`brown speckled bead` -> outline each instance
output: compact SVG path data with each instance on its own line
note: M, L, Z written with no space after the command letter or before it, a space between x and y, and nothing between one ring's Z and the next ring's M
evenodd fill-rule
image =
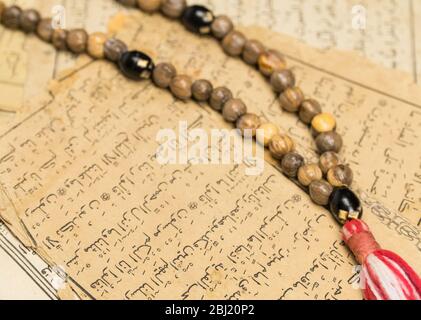
M92 34L88 37L87 51L90 56L96 59L100 59L104 58L104 45L107 40L107 35L101 32L97 32Z
M309 189L310 196L313 201L317 204L323 206L327 205L329 202L329 198L333 191L333 188L327 181L323 180L317 180L319 181L314 181L310 184Z
M50 19L42 19L39 23L37 29L37 34L39 38L46 42L51 42L54 30L52 26L52 20Z
M272 123L263 123L259 128L259 130L256 136L256 139L259 144L263 146L269 146L270 142L271 142L273 137L277 135L279 135L279 130L278 126Z
M83 29L74 29L69 31L67 38L67 45L70 51L77 54L85 52L87 47L88 36L87 32Z
M285 155L282 159L281 164L281 168L284 174L291 178L296 178L298 173L299 168L304 165L304 158L300 155L299 154L294 152L290 152Z
M177 74L176 68L171 64L169 63L159 63L155 68L153 72L153 76L152 77L154 82L158 87L163 88L168 88L172 80Z
M260 126L261 125L261 121L259 117L255 114L251 113L247 113L239 118L236 123L236 128L240 130L244 136L246 130L250 130L251 133L253 137L256 136L256 131Z
M143 11L148 12L146 13L151 13L155 12L159 10L161 6L161 0L137 0L137 4L139 8Z
M349 166L345 165L337 165L329 170L327 174L327 179L330 184L335 187L350 186L352 186L351 185L353 181L353 173Z
M192 92L193 96L197 101L204 102L209 100L213 90L213 87L210 81L201 79L194 82L192 86Z
M336 166L340 163L340 159L338 155L334 152L326 152L322 154L319 159L319 166L324 174L325 174L332 168Z
M311 123L312 127L312 130L317 134L333 131L335 130L336 126L336 121L333 115L332 115L328 113L320 113L313 118Z
M129 50L128 49L126 44L120 40L115 38L110 38L105 42L104 47L104 54L107 59L111 61L115 62L119 61L123 53L127 52Z
M123 5L125 6L134 7L136 4L136 0L116 0L119 2Z
M222 42L222 46L225 52L229 55L234 56L238 56L242 54L244 48L247 41L247 40L243 33L242 33L238 31L232 31L224 38Z
M287 69L283 69L281 70L277 70L273 72L270 81L273 88L276 92L281 93L285 91L287 89L295 86L295 77L291 70Z
M307 99L306 101L305 99L301 105L299 113L299 118L306 124L310 124L314 118L315 116L319 115L322 111L322 109L320 105L317 100L311 99Z
M55 31L54 29L52 36L51 41L54 47L58 50L66 50L67 48L67 36L68 32L66 30L62 29L56 29Z
M173 78L170 83L170 89L174 96L182 100L187 100L191 98L192 96L192 81L190 77L186 75L178 75Z
M245 45L243 52L243 60L247 63L251 65L256 65L258 61L260 56L265 52L265 48L263 44L260 41L256 40L248 40Z
M322 179L323 178L323 174L320 168L317 164L310 164L300 167L300 168L298 172L298 179L301 184L306 187L310 185L313 181L317 181Z
M161 6L161 10L163 14L170 18L175 18L173 19L180 18L187 6L186 0L162 0Z
M6 7L4 10L2 16L2 22L5 27L11 29L18 29L20 26L20 20L22 13L22 12L21 8L15 5L9 7Z
M337 133L332 131L332 132L323 133L317 136L316 140L316 144L318 149L320 153L324 153L330 151L336 152L337 153L341 150L343 143L342 137Z
M240 99L230 99L224 104L222 113L224 119L229 122L235 122L241 117L247 113L247 108L244 102Z
M287 135L276 135L274 136L273 136L269 144L269 149L273 158L280 160L281 159L287 154L295 150L295 144L293 140Z
M231 19L224 15L222 15L215 18L211 26L211 31L214 37L218 39L222 39L232 31L234 27Z
M258 59L258 63L259 69L262 74L266 76L271 76L273 72L277 70L281 70L286 68L286 63L284 58L278 51L272 50L268 50L268 51L260 55Z
M28 10L23 11L20 17L20 27L24 32L29 33L35 32L39 23L41 19L41 17L39 13L35 10L30 9Z
M211 107L215 110L220 111L222 110L225 103L229 100L233 98L233 94L232 93L228 88L224 87L219 87L214 89L211 95L209 103Z
M282 107L285 111L292 112L296 112L299 110L300 106L304 99L304 96L301 90L297 87L290 87L292 88L288 88L280 95L279 100Z

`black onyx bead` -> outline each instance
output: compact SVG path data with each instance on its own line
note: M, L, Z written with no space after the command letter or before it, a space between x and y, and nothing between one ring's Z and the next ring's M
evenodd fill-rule
M129 51L122 54L119 60L119 66L123 74L127 77L131 79L136 80L146 79L150 78L154 68L154 64L151 58L145 54L141 52L137 51Z
M329 204L331 212L339 223L344 224L348 221L352 219L360 219L363 212L360 201L356 195L349 188L345 187L341 187L339 188L335 188L331 195L329 199Z
M203 35L211 33L211 25L214 20L214 15L210 10L203 6L197 5L187 7L182 16L182 22L185 27L189 30Z

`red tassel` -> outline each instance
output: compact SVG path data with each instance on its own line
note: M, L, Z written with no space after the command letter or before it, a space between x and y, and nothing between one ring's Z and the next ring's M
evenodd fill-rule
M400 257L394 253L386 250L382 250L376 241L365 222L356 219L346 223L343 229L343 236L344 240L354 254L358 262L362 265L361 280L364 286L363 291L366 300L421 300L421 279L413 269Z

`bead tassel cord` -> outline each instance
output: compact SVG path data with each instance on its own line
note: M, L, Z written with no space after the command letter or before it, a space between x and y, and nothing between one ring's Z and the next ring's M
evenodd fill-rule
M160 11L166 16L172 19L180 19L187 29L200 35L212 35L221 42L222 47L226 54L233 57L241 57L248 64L256 67L264 76L268 78L273 89L279 95L278 99L283 110L297 114L301 121L310 127L320 154L319 163L306 164L304 158L295 151L295 143L289 136L280 134L277 125L270 123L262 123L258 116L247 111L247 107L241 99L237 99L227 87L214 87L210 81L203 79L193 81L188 75L178 75L174 65L165 62L155 65L150 57L140 51L129 51L124 42L101 33L88 34L84 29L65 30L53 28L51 19L42 19L36 10L23 10L16 6L6 7L0 0L0 22L9 29L21 29L27 33L35 33L44 41L52 43L57 50L68 50L76 54L88 53L94 59L107 59L116 64L126 77L133 80L151 79L157 87L167 89L177 98L181 100L195 99L200 102L208 102L213 109L221 113L225 120L234 124L242 132L249 129L261 145L269 149L272 156L280 162L282 172L289 178L297 182L303 189L308 191L312 200L317 204L329 208L335 219L343 226L343 239L362 266L361 276L363 284L364 297L368 300L387 300L391 299L414 300L421 300L421 280L415 271L401 258L392 252L381 249L366 224L361 220L362 210L360 200L349 188L353 181L353 173L347 165L341 164L337 153L341 150L343 142L341 137L336 131L336 120L331 114L323 113L320 103L313 99L306 99L301 89L295 86L295 75L287 68L285 58L277 50L267 49L259 40L249 40L240 32L235 30L232 21L226 16L216 16L204 6L187 6L186 0L119 0L123 5L136 6L149 13ZM261 129L265 134L256 136L257 129Z

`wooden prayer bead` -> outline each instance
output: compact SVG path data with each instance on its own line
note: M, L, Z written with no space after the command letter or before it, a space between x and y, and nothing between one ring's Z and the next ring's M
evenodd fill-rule
M286 68L286 64L285 60L281 54L277 51L273 50L268 50L268 51L261 54L258 59L258 63L259 69L262 74L266 76L271 76L274 71L281 70Z
M87 51L90 56L96 59L100 59L104 58L104 45L107 40L107 36L103 33L101 32L97 32L90 35L89 35L87 47Z
M248 40L245 45L243 52L243 60L247 63L251 65L255 65L258 61L260 56L265 52L265 48L263 44L260 41L256 40Z
M261 123L260 117L255 114L251 113L247 113L239 118L236 123L236 127L241 131L243 135L251 133L251 134L254 138L256 136L256 132L259 127Z
M330 152L330 151L322 154L319 159L319 166L324 174L325 174L332 168L338 165L340 162L339 156L334 152Z
M187 6L186 0L162 0L161 6L161 10L167 17L175 19L180 17L183 13Z
M296 178L298 173L299 168L304 165L304 158L300 155L299 154L294 152L290 152L285 155L282 159L281 164L281 168L284 174L291 178Z
M247 108L243 101L240 99L230 99L224 104L222 114L224 119L229 122L235 122L241 117L247 113Z
M307 99L302 102L299 113L299 118L306 124L310 124L316 116L320 114L322 111L322 109L320 105L316 100L312 99Z
M119 61L122 55L123 54L128 51L127 45L125 43L118 39L114 38L107 39L104 45L104 54L107 59L113 62L115 62Z
M288 88L280 95L279 100L282 107L285 111L290 112L296 112L299 110L300 106L304 99L304 96L301 90L297 87L291 87L293 88Z
M270 81L273 88L276 92L281 93L285 91L287 89L295 86L295 77L293 73L288 69L283 69L281 70L277 70L273 72Z
M186 75L178 75L173 78L170 83L170 89L174 96L182 100L187 100L191 98L192 96L192 81L190 77Z
M35 10L30 9L28 10L23 11L20 17L20 27L24 32L29 33L35 32L39 23L41 19L41 17L39 13Z
M139 8L143 11L148 12L146 13L151 13L155 12L159 10L161 5L161 0L137 0L137 4Z
M327 132L334 131L336 127L336 121L333 115L332 115L328 113L320 113L314 117L311 123L313 131L318 134Z
M337 153L341 150L343 143L342 137L337 133L333 131L329 132L323 133L317 136L316 140L316 144L318 149L320 153L324 153L330 151L336 152Z
M74 53L79 54L85 52L87 47L88 35L86 31L82 29L73 29L75 30L70 30L67 37L67 45L70 51Z
M168 88L172 80L177 74L176 68L171 64L169 63L159 63L155 68L153 72L153 80L156 85L161 88Z
M317 181L322 179L323 178L323 174L321 170L317 164L310 164L300 167L300 168L298 172L298 179L301 184L306 187L310 185L313 181Z
M229 55L234 56L238 56L242 54L244 48L247 41L246 37L240 32L238 31L232 31L224 38L222 42L222 46L225 52Z
M231 19L224 15L222 15L215 18L211 26L211 31L214 37L218 39L222 39L226 36L232 31L234 27Z
M269 149L271 153L271 154L274 158L279 160L283 158L286 154L291 152L295 150L295 144L293 140L287 135L274 135L271 140L269 144Z
M233 94L232 93L228 88L224 87L219 87L215 89L214 89L211 95L209 103L211 107L215 110L220 111L222 110L225 103L229 100L233 98Z
M37 27L37 34L39 38L46 42L51 42L54 30L52 26L52 20L50 19L42 19L39 23Z
M265 123L260 126L258 131L256 137L257 142L261 144L263 146L268 146L274 136L279 135L279 127L272 123Z
M2 16L2 22L5 27L11 29L18 29L20 26L20 20L22 13L22 12L21 8L15 5L9 7L6 7L4 10Z
M327 174L327 179L330 184L335 187L350 186L352 186L351 185L353 181L353 173L349 166L343 165L337 165L330 169Z
M192 88L192 92L193 96L197 101L204 102L209 100L213 90L213 87L211 83L207 80L198 80L193 83Z
M66 50L67 48L67 31L63 29L56 29L55 31L54 29L52 36L51 41L54 47L58 50Z
M330 195L331 195L334 189L333 188L327 181L323 180L317 180L319 181L314 181L310 184L309 189L310 196L313 201L317 204L323 206L327 205L329 202Z

